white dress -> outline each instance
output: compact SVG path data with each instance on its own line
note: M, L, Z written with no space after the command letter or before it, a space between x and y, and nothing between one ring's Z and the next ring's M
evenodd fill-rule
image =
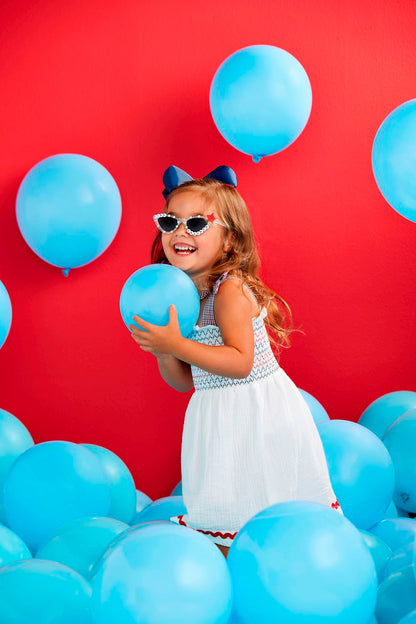
M215 543L230 546L236 534L251 517L263 509L278 502L293 500L315 501L330 506L342 513L330 482L326 460L321 440L310 411L299 390L278 364L271 349L264 322L266 314L264 309L253 321L255 344L254 364L249 376L243 379L225 378L192 366L195 391L186 410L182 441L182 488L187 514L170 518L174 522L195 529L205 534ZM221 283L227 276L223 275L217 282L205 305L202 326L195 326L190 338L200 343L215 346L224 344L213 314L213 301Z

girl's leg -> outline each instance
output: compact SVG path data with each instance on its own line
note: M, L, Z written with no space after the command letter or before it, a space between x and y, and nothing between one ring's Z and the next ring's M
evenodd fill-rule
M216 545L220 550L224 556L226 558L227 558L229 549L230 548L219 544L216 544Z

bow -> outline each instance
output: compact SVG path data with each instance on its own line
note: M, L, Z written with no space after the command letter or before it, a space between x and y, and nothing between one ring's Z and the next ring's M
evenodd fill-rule
M163 182L165 189L161 192L166 200L168 198L173 189L188 181L195 179L178 167L171 165L165 171L163 175ZM237 178L235 173L229 166L221 165L205 176L203 178L210 178L231 186L237 187Z

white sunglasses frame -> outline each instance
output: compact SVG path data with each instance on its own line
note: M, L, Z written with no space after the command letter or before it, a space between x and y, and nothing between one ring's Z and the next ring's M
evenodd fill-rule
M179 227L182 222L186 231L186 232L192 236L198 236L202 234L211 226L215 223L224 227L228 229L228 226L223 222L217 219L209 221L205 215L193 215L187 218L180 218L175 215L166 213L157 213L159 214L153 215L153 219L157 227L162 233L167 234L173 234ZM159 225L158 220L161 217L166 217L168 216L173 218L177 220L177 225L173 230L169 232L165 232ZM187 227L187 221L192 218L201 218L207 221L207 225L198 232L194 232Z

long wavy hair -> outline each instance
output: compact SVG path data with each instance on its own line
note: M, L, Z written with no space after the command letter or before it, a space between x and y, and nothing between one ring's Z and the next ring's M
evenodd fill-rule
M223 251L212 267L207 278L207 287L210 291L217 279L225 272L241 280L241 288L245 284L250 288L256 298L260 308L266 307L267 313L265 322L269 335L270 342L277 353L282 348L290 345L289 336L293 329L293 324L291 311L286 301L266 285L259 276L260 262L250 216L245 202L235 188L210 178L202 178L186 182L174 189L170 194L166 202L164 210L168 213L170 200L175 196L181 193L190 191L198 193L206 204L215 206L216 214L227 226L228 230L232 232L231 247L227 252ZM151 263L168 263L162 244L160 231L159 230L153 242L151 253Z

